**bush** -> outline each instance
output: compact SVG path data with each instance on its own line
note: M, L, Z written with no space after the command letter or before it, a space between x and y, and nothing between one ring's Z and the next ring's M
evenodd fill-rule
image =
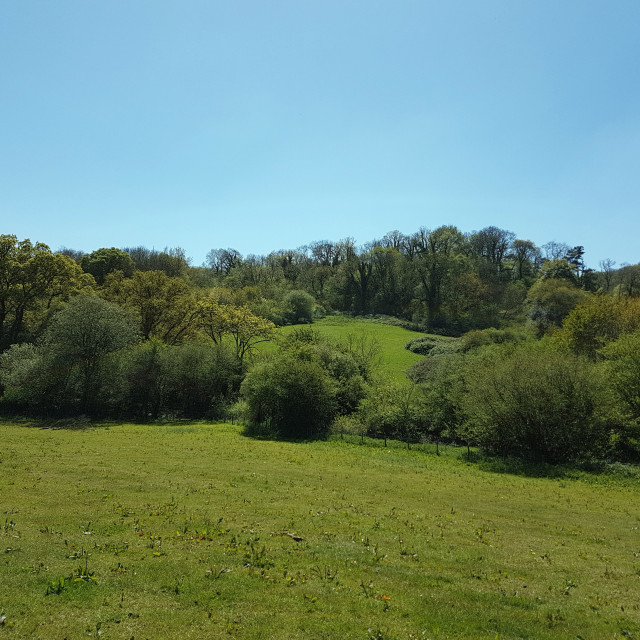
M300 359L289 353L284 353L258 365L248 373L241 387L241 393L247 403L250 423L254 427L262 426L273 432L279 437L287 439L319 438L325 436L336 413L336 384L317 362Z
M312 323L315 304L315 298L305 291L299 290L293 290L286 294L284 298L285 318L289 324Z
M429 422L426 408L421 391L416 385L396 382L392 383L386 381L371 389L367 397L362 404L360 415L367 428L367 434L372 437L383 439L386 447L387 439L400 439L408 444L422 440L427 437Z
M467 389L463 402L470 425L478 444L491 454L508 455L544 462L557 463L588 459L603 452L607 442L608 434L597 408L604 406L604 386L595 366L588 359L549 349L549 345L537 343L524 343L515 347L497 347L469 360L465 376Z
M511 329L503 329L490 328L482 330L473 330L468 332L462 336L460 351L465 352L469 351L492 344L502 344L526 340L530 337L525 331L518 332Z
M433 356L454 353L460 350L460 344L459 340L432 336L426 336L411 340L405 347L408 350L419 355L429 356Z

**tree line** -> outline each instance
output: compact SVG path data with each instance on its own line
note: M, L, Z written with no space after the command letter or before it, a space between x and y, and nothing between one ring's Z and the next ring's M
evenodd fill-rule
M85 415L139 418L242 416L252 424L286 437L317 437L334 428L382 437L477 444L492 452L558 461L588 455L633 457L637 451L638 403L634 391L637 326L640 267L603 261L598 271L586 267L583 247L550 242L540 247L496 226L465 234L452 225L406 235L394 231L359 248L352 240L321 241L296 249L244 257L235 249L212 249L205 265L194 267L181 249L150 250L143 247L104 248L88 253L66 248L53 252L47 245L0 235L0 409L40 415ZM375 382L372 345L332 344L310 330L299 330L268 357L253 361L255 345L273 338L276 325L311 323L316 316L336 312L360 315L378 314L393 317L408 327L431 333L408 346L426 357L398 390Z

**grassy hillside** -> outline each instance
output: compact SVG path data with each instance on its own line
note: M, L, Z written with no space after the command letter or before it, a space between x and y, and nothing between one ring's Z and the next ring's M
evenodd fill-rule
M547 479L493 473L463 462L453 448L441 458L416 451L339 441L299 444L250 440L229 424L120 425L82 430L49 430L2 422L0 432L0 638L223 638L585 638L640 638L640 613L637 595L640 584L640 482L635 478L584 475Z
M382 376L398 380L404 380L407 369L423 358L405 349L407 343L421 334L399 327L364 319L358 319L345 316L330 316L319 320L308 326L331 339L337 341L346 341L351 337L356 340L362 339L373 340L379 349L379 355L376 373ZM277 332L285 335L299 329L301 325L278 328ZM271 343L267 345L259 345L267 350L274 348Z

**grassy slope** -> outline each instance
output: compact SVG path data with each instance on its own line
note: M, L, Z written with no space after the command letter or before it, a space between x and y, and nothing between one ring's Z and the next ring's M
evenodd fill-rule
M375 340L379 348L379 360L378 373L383 376L399 380L406 379L405 373L409 367L423 358L405 349L407 343L421 334L398 327L361 319L356 319L345 316L330 316L319 320L308 326L335 341L346 341L350 335L357 340L363 338ZM300 328L300 326L287 326L277 330L282 333L288 333ZM272 343L259 346L266 351L275 348Z
M460 461L454 449L441 458L419 452L338 441L304 444L247 440L231 425L116 426L78 431L41 429L4 423L0 427L0 613L6 616L0 638L85 638L101 632L102 638L573 638L640 637L640 614L637 595L640 584L640 482L606 484L606 478L544 479L495 474ZM45 595L49 585L62 577L92 573L95 580L66 581L61 592ZM304 537L298 543L283 532Z

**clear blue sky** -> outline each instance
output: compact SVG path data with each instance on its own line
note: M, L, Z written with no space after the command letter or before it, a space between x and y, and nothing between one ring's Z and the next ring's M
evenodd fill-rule
M627 0L0 0L0 232L88 251L104 246L183 247L197 266L211 248L234 247L244 255L294 247L316 240L353 237L359 245L395 229L407 233L451 223L467 233L494 224L541 245L550 240L585 246L587 263L596 269L601 258L630 263L640 262L640 1Z

